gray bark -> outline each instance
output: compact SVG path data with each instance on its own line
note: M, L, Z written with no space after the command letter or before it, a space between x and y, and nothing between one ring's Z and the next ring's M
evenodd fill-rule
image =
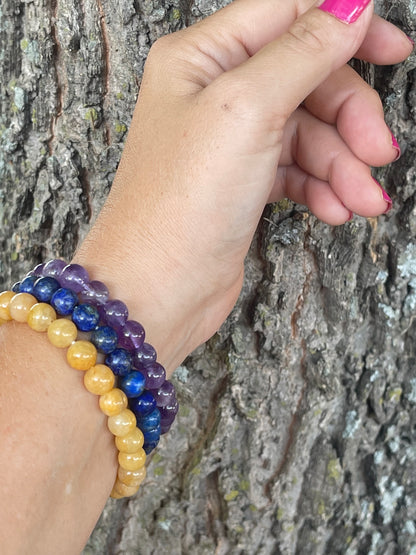
M181 365L174 378L182 408L174 430L164 438L150 465L148 479L135 499L109 502L84 552L88 554L359 554L416 554L416 352L414 312L416 307L415 102L416 57L401 65L376 69L361 63L360 68L380 92L386 107L386 117L403 148L403 157L391 167L376 171L395 203L389 216L368 220L357 218L336 230L319 222L302 208L286 200L266 210L246 264L246 279L239 303L219 333ZM69 259L101 208L114 177L134 105L146 56L153 40L215 11L227 2L220 0L25 0L0 0L0 223L1 234L0 273L3 288L42 260L58 256ZM416 4L406 0L378 2L378 10L410 35L416 24Z

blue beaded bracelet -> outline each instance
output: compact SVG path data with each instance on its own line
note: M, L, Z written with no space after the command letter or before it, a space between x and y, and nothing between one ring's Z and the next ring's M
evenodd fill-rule
M179 409L173 384L166 379L165 369L156 361L157 357L155 349L145 341L145 332L140 323L128 319L128 309L122 301L109 299L108 288L100 281L90 281L87 271L79 264L66 264L63 260L56 259L39 265L22 280L13 286L13 291L30 293L40 301L50 303L60 316L70 316L80 332L91 332L91 341L97 349L106 355L105 362L119 379L119 386L125 393L129 401L129 407L136 416L138 427L143 431L145 442L143 447L147 454L157 446L160 436L169 430Z

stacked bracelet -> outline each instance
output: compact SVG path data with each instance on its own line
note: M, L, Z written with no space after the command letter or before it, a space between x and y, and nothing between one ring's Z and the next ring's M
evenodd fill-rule
M156 360L156 352L152 346L144 342L145 334L143 327L137 322L128 319L128 311L125 304L117 300L109 300L109 291L103 283L90 280L86 269L76 264L67 264L60 260L53 260L43 265L39 265L22 280L14 285L12 290L0 293L0 322L13 319L20 322L27 322L35 331L46 331L50 342L57 347L68 347L67 360L72 367L85 371L84 384L89 391L100 396L100 408L108 417L108 427L116 438L116 445L119 451L119 465L118 476L111 495L118 498L134 494L145 477L145 458L157 445L160 435L168 431L178 411L178 405L173 385L167 380L164 368ZM90 332L89 341L76 339L84 332ZM101 354L104 364L97 363L97 351Z

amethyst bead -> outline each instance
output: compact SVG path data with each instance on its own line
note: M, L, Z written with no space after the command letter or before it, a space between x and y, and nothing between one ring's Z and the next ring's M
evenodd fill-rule
M88 273L83 267L77 264L69 264L63 269L61 274L59 277L59 281L62 287L70 289L76 293L80 293L84 289L86 284L90 281Z
M45 265L45 264L41 263L43 264L38 264L32 271L27 274L27 276L38 276L38 277L42 276L43 269Z
M157 355L156 351L155 351L154 347L147 343L143 343L141 349L135 350L133 354L133 365L138 369L142 369L156 361Z
M172 383L166 380L160 388L156 391L152 391L153 394L156 400L157 405L159 408L164 407L171 403L175 397L175 391L174 387Z
M57 279L58 279L63 270L67 265L68 264L64 261L59 259L49 260L45 265L42 271L42 275L46 277L46 276L53 277Z
M159 389L164 383L166 379L166 372L163 366L157 362L155 362L147 366L143 369L143 373L146 378L146 389L155 390Z
M100 316L103 322L117 330L119 330L126 323L128 316L128 310L126 306L122 301L118 300L110 300L103 305L99 306Z
M98 306L107 302L109 298L109 293L108 289L105 284L99 281L94 280L89 283L85 283L83 290L79 294L79 298L82 303L89 303Z
M144 343L145 333L143 326L140 323L133 320L127 320L124 325L119 331L119 345L124 348L128 350L133 351L136 349L140 349Z

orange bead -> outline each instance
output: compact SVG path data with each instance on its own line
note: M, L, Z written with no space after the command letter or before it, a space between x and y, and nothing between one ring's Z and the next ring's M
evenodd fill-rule
M29 311L27 322L30 327L34 330L39 332L43 332L47 330L49 326L56 318L56 313L54 309L49 304L45 303L38 303L33 305Z
M12 319L16 321L24 323L27 322L30 309L38 302L34 296L27 293L18 293L10 300L9 307L9 312Z
M107 393L101 396L99 400L99 405L102 412L108 416L113 416L120 413L122 410L127 408L128 402L127 397L123 391L117 388L114 388Z
M12 318L9 311L9 305L12 298L17 294L11 291L5 291L1 293L0 294L0 319L6 321L10 321Z
M116 480L112 490L111 497L118 498L128 497L132 496L136 494L139 488L139 486L128 486L124 484L120 481Z
M134 471L127 470L119 466L118 471L118 479L124 484L128 486L139 486L144 480L146 476L146 467L144 466L138 470Z
M71 321L64 318L60 318L51 323L47 331L48 338L51 344L59 348L64 348L68 347L76 340L78 331L76 325Z
M103 364L97 364L88 370L84 375L84 384L87 390L94 394L98 395L102 395L109 392L114 386L115 382L115 376L111 369L107 366Z
M134 430L136 426L136 418L133 412L126 408L116 415L110 416L107 423L109 429L114 436L122 437L128 434Z
M122 437L116 437L115 442L118 450L122 452L129 453L133 453L138 451L138 449L142 447L144 442L144 437L142 431L136 427L126 435Z
M67 360L70 366L78 370L85 371L89 369L95 365L97 357L97 351L95 346L91 342L82 340L74 342L68 349L67 354Z
M135 453L127 453L119 452L118 457L119 465L123 468L127 470L138 470L144 466L146 459L146 455L144 450L141 448Z

